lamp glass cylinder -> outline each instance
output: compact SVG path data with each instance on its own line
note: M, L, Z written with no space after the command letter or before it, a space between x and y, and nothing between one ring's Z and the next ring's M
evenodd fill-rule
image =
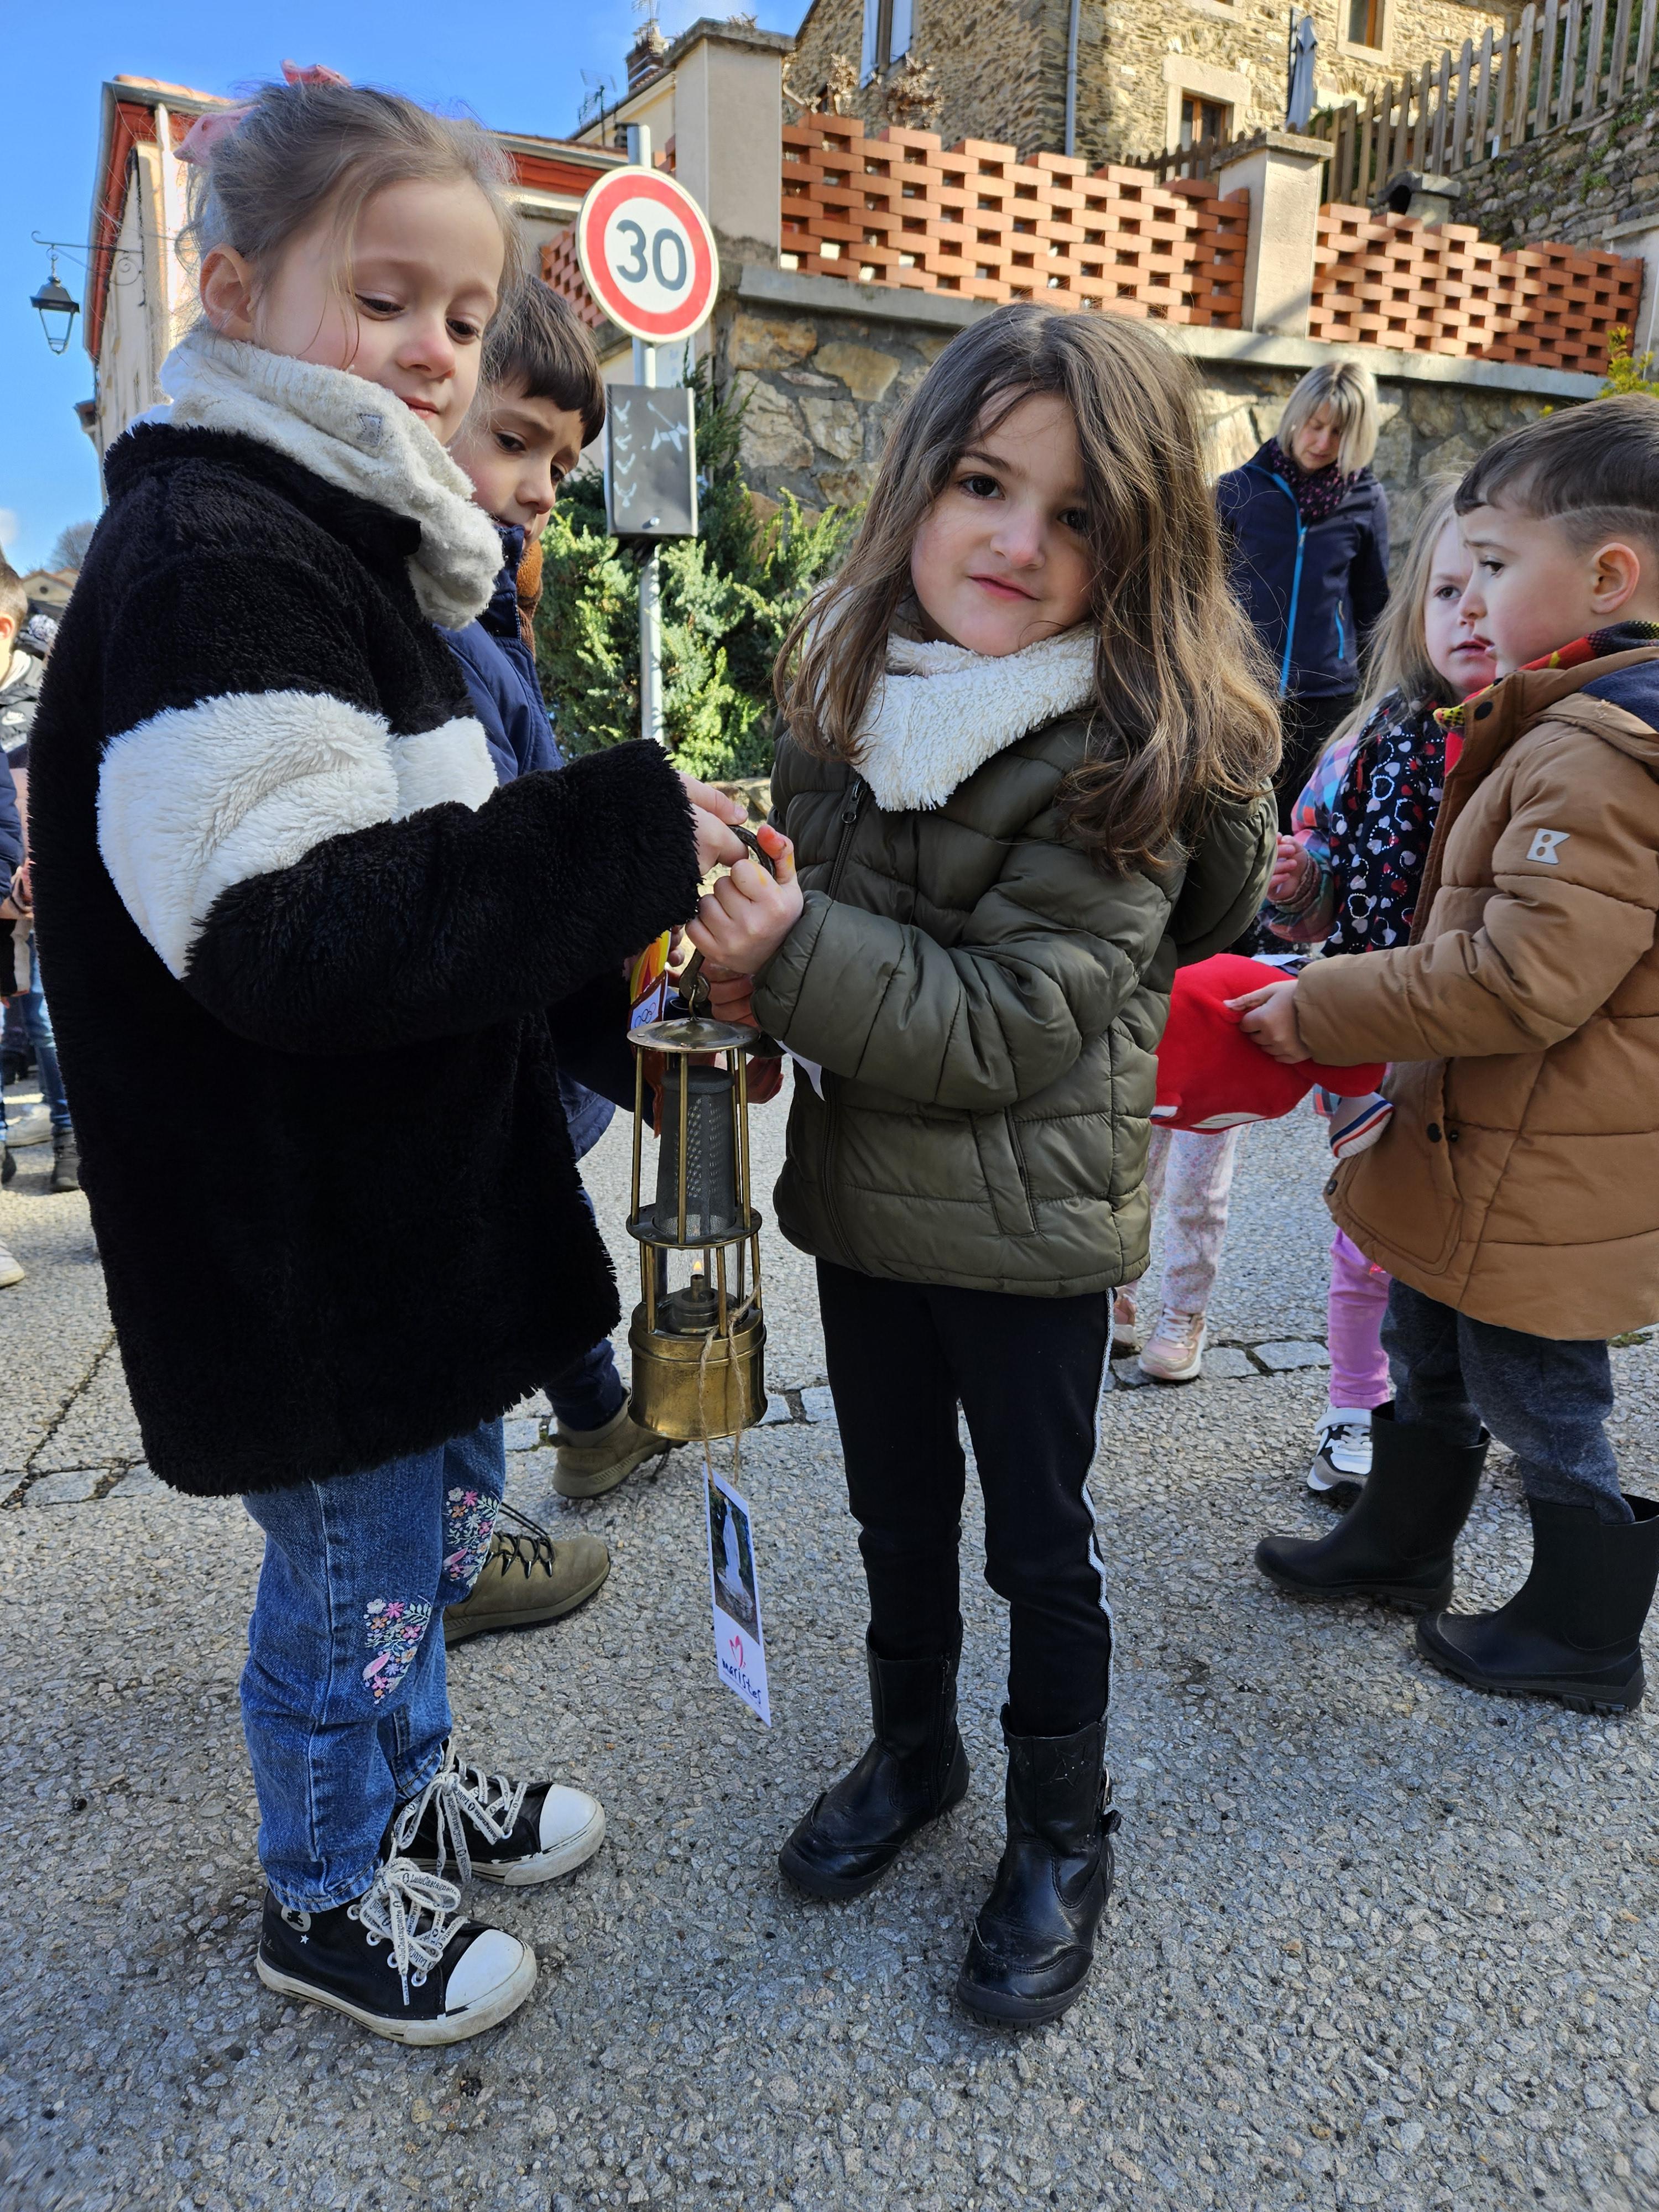
M757 1040L752 1030L693 1016L647 1024L631 1034L637 1057L629 1232L641 1246L641 1299L630 1328L634 1416L642 1425L685 1442L734 1435L761 1419L766 1402L758 1231L761 1220L751 1202L745 1056ZM643 1203L645 1134L652 1118L646 1056L659 1056L660 1128L653 1197Z

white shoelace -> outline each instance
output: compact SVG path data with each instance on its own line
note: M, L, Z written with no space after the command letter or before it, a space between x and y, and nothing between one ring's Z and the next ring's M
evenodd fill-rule
M400 1856L394 1856L383 1863L369 1889L347 1909L364 1926L370 1946L388 1942L398 1974L404 2004L408 2005L410 1984L419 1987L441 1960L447 1947L463 1923L453 1917L461 1906L458 1886L423 1869ZM422 1929L422 1917L429 1917L430 1926Z
M392 1829L392 1849L398 1855L408 1849L429 1804L435 1809L436 1875L441 1875L452 1853L461 1883L471 1879L471 1863L466 1832L467 1823L491 1842L501 1842L510 1834L522 1808L528 1784L510 1783L504 1776L490 1776L477 1765L460 1763L452 1743L443 1765L422 1792L402 1809Z

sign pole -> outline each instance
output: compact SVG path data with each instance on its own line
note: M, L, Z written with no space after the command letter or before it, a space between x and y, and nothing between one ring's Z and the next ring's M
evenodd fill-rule
M640 726L643 738L665 744L659 561L656 548L663 540L696 537L698 527L694 392L686 387L679 362L659 359L663 347L681 348L714 313L720 283L718 246L702 208L672 177L652 167L652 133L638 125L628 131L628 163L611 172L585 196L575 223L577 256L590 295L614 325L632 338L634 384L610 386L605 467L607 520L612 534L639 551Z
M659 550L653 545L641 566L639 582L640 691L641 737L662 745L665 742L662 702L661 641ZM657 347L636 337L632 344L635 384L652 389L657 386ZM653 166L652 136L649 125L631 125L628 127L627 150L629 163L650 170Z

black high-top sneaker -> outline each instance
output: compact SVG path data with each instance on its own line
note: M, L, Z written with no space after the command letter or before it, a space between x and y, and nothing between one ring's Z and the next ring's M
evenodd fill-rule
M349 1905L310 1914L285 1908L268 1891L256 1968L263 1984L276 1992L340 2011L378 2035L410 2045L441 2045L465 2039L504 2021L526 2000L537 1978L535 1952L507 1932L459 1917L459 1889L394 1856L383 1863L369 1889Z
M451 1860L462 1883L474 1877L510 1887L533 1887L570 1873L595 1854L605 1838L605 1814L598 1800L574 1787L550 1782L517 1783L460 1761L452 1741L441 1768L422 1791L398 1811L389 1832L387 1849L441 1876Z

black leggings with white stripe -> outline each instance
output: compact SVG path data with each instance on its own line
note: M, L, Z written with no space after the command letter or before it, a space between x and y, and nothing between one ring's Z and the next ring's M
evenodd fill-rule
M1010 1605L1010 1731L1018 1735L1067 1735L1101 1717L1109 1697L1112 1629L1085 1480L1096 1449L1097 1407L1110 1328L1110 1294L1051 1298L890 1282L819 1261L817 1273L829 1371L869 1590L872 1639L879 1654L895 1659L929 1656L951 1648L960 1628L958 1553L966 1468L956 1419L960 1402L972 1441L985 1504L987 1582Z

